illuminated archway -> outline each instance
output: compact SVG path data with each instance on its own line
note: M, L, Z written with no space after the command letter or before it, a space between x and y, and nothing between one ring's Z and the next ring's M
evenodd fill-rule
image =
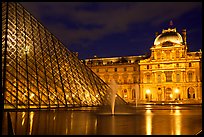
M189 87L187 90L187 94L189 99L195 98L195 91L193 87Z

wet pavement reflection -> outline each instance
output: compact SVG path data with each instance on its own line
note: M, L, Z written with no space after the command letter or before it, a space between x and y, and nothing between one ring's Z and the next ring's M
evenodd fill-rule
M137 109L133 108L136 113L130 115L126 114L105 115L97 114L95 110L79 110L81 109L73 110L47 110L23 112L22 111L16 112L9 112L11 116L13 130L15 135L194 135L202 129L202 106L190 106L186 107L174 106L163 106L151 107L144 106L146 107L138 107ZM6 111L5 113L3 123L3 135L8 135Z

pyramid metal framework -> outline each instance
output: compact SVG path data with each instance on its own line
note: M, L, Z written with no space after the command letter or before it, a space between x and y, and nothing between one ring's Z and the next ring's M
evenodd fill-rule
M41 108L49 108L90 106L98 106L110 103L110 87L93 72L81 61L77 57L74 53L70 51L51 33L38 21L20 4L11 2L7 3L2 1L2 81L3 93L2 95L4 103L4 108L18 109ZM116 104L124 103L123 99L118 96L116 98Z

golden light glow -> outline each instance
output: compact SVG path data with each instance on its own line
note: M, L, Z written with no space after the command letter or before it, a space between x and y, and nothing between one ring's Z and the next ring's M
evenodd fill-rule
M182 124L181 119L181 115L180 110L175 110L175 116L176 114L175 119L175 135L181 135L181 128Z
M22 127L24 125L25 119L25 112L22 112Z
M177 87L175 90L175 93L179 93L179 89Z
M152 135L152 119L151 110L146 110L146 115L147 113L146 118L146 135Z
M70 105L76 105L84 106L82 105L94 106L98 104L103 104L109 98L104 98L106 95L108 87L99 77L92 75L94 73L88 67L83 65L81 61L70 51L52 34L26 10L18 3L2 3L3 10L7 11L7 8L12 10L8 10L9 14L2 14L2 34L2 53L5 54L1 57L6 57L5 67L7 66L4 72L6 75L7 80L3 79L6 83L5 90L6 94L5 99L5 107L15 106L16 109L21 108L39 108L38 104L42 104L41 108L55 106L64 107ZM25 12L26 17L23 14L16 16L17 11ZM16 72L15 67L18 64L21 65ZM26 77L26 73L34 77ZM19 74L14 75L14 71ZM61 83L66 83L63 87ZM60 66L60 70L56 66ZM9 74L13 74L12 78ZM94 96L98 94L96 99ZM21 123L24 124L24 119ZM44 71L49 72L45 74ZM121 101L117 99L116 102ZM46 67L43 69L44 64ZM17 21L19 23L13 23ZM15 77L19 75L19 78ZM39 73L37 73L39 68ZM44 53L42 57L42 53ZM39 77L39 79L35 78ZM8 12L1 12L6 13Z
M151 92L148 88L146 91L147 94L150 94Z
M33 121L34 114L33 110L30 114L30 122L29 135L33 134L32 133Z

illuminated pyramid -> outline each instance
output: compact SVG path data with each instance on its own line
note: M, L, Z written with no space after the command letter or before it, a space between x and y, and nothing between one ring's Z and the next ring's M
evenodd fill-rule
M42 108L88 106L96 106L105 105L110 102L110 94L109 89L111 88L77 58L75 54L70 51L52 34L42 25L23 7L18 3L2 3L2 84L3 90L4 108L13 108L17 109L22 108ZM115 103L125 103L118 95Z

